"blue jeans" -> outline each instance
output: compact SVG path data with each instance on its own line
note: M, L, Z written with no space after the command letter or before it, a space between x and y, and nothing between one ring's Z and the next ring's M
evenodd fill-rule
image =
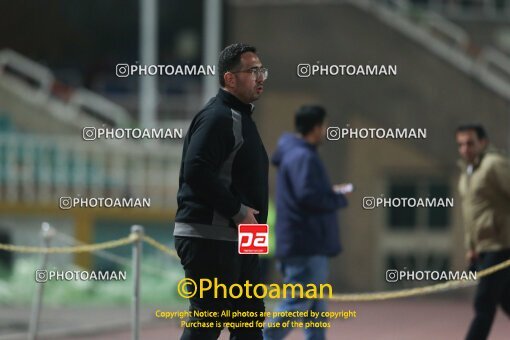
M316 285L327 283L328 273L328 258L325 256L305 256L284 259L279 263L282 274L284 278L284 283L299 283L306 287L306 284L312 283ZM274 311L301 311L312 310L315 312L327 311L326 300L317 300L292 298L288 295L278 306ZM282 339L293 329L280 327L268 328L264 328L264 340L277 340ZM325 328L304 328L306 340L321 340L325 339ZM277 318L266 320L266 323L273 322L286 322L289 318ZM323 317L316 319L304 319L303 322L312 321L316 322L325 321ZM292 320L299 321L298 319L289 319Z

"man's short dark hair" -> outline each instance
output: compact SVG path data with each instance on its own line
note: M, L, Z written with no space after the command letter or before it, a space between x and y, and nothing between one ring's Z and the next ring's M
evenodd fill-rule
M295 127L297 132L304 136L311 132L315 127L323 124L326 116L326 111L322 106L314 105L305 105L300 107L297 111L295 115Z
M457 127L456 132L456 134L462 132L474 131L476 133L477 137L479 140L483 140L488 139L488 137L485 128L480 124L465 124Z
M218 68L219 72L219 81L221 86L225 86L224 78L224 74L229 71L234 71L240 64L241 55L247 52L251 52L256 53L256 47L242 43L235 43L228 46L222 50L219 56Z

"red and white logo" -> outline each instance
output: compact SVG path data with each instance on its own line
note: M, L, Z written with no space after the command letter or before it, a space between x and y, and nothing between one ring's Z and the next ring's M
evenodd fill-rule
M242 224L238 226L238 244L239 254L268 254L268 236L269 226L266 224Z

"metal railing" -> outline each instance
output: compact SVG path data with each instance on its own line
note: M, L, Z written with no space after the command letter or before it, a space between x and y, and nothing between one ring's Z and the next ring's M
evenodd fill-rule
M55 254L85 252L94 252L128 245L132 245L132 268L133 272L131 330L133 340L138 340L140 336L140 287L142 244L144 242L169 256L177 258L176 252L163 244L144 234L143 226L133 225L129 236L97 244L86 244L67 247L51 247L51 241L57 232L46 222L42 222L42 230L43 246L36 247L6 244L0 244L0 249L13 252L41 254L42 260L39 269L46 270L48 262L48 254ZM465 279L451 280L425 286L392 291L346 294L334 294L326 299L333 301L353 302L366 301L378 301L418 296L464 288L475 285L478 280L510 267L510 260L506 260L493 266L477 272L477 281L470 281ZM38 280L36 271L36 291L34 295L28 333L28 339L33 340L37 338L43 301L44 284L48 279Z
M128 198L151 198L151 207L162 208L174 208L179 174L181 146L179 142L160 143L156 142L144 143L128 140L83 141L82 139L69 136L44 136L10 133L0 135L0 201L11 203L24 203L55 204L61 196Z
M474 0L469 2L457 0L434 0L422 1L400 0L392 2L401 4L404 3L408 6L412 6L432 11L435 11L455 20L471 20L504 21L510 21L510 0Z
M413 4L407 0L283 0L276 2L268 0L230 0L232 4L241 7L272 6L281 6L349 4L371 14L389 26L395 29L427 49L452 65L470 76L478 79L483 84L506 99L510 101L510 71L507 67L510 62L510 57L499 52L497 58L494 58L494 49L480 48L480 53L473 53L473 43L466 31L445 17L425 7L423 11L416 13L413 9ZM502 71L508 78L500 76Z
M412 16L408 6L393 6L377 0L348 0L352 5L372 13L382 21L417 42L461 71L478 80L488 88L504 98L510 101L510 57L494 48L480 48L480 53L473 53L473 43L468 34L459 26L438 14L432 11L425 11L419 15L418 19ZM407 0L401 3L408 4Z
M79 244L74 246L52 247L51 242L58 233L49 223L43 221L41 230L42 242L42 247L21 246L8 244L0 244L0 249L13 252L26 253L37 253L41 254L41 262L36 273L36 289L33 298L28 330L28 340L36 340L38 336L41 316L43 307L43 299L45 283L47 282L47 276L38 279L37 273L41 271L46 272L48 265L48 254L56 254L86 252L103 252L104 257L105 250L128 245L132 245L132 261L131 266L133 277L131 312L131 331L133 340L138 340L140 337L140 289L142 269L141 265L142 249L143 242L147 242L151 246L165 254L172 257L177 257L177 253L163 244L144 234L144 228L139 225L133 225L129 236L115 240L94 244Z
M103 123L114 126L127 126L131 124L131 119L125 109L101 96L81 88L74 88L69 90L69 98L65 100L56 96L52 96L55 83L55 78L50 69L16 52L9 49L0 50L0 81L5 82L7 89L25 100L33 101L37 100L37 104L41 107L45 107L55 118L59 118L58 112L54 112L54 104L57 103L65 107L66 114L62 117L67 122L74 123L78 128L83 121L91 121L99 124Z

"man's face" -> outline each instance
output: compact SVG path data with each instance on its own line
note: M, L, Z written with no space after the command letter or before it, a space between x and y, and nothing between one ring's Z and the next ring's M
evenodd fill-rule
M320 140L321 145L326 139L327 133L328 135L328 130L327 125L328 127L327 121L324 121L320 126L321 131L320 134L321 137Z
M261 68L262 64L257 55L252 52L246 52L241 55L240 61L240 65L238 69L230 73L229 78L226 82L226 88L244 103L250 103L259 99L263 91L264 80L262 75L256 73L252 73L250 70Z
M318 126L318 133L317 131L318 136L318 140L319 140L318 144L322 144L325 141L327 133L326 122L324 122Z
M326 125L324 122L323 124L317 125L312 129L309 134L312 138L311 139L314 145L318 146L323 143L326 137L327 129L326 130Z
M472 165L481 154L487 146L487 139L482 139L480 140L474 130L469 130L456 133L456 139L458 146L458 150L460 155L464 160Z

